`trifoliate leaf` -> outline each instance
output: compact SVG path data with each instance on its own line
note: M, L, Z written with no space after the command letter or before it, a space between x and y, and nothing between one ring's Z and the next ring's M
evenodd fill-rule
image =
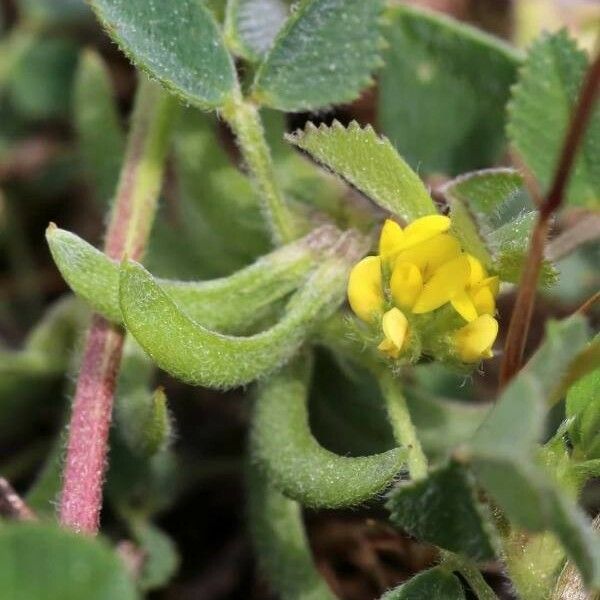
M544 34L532 44L513 91L508 111L509 115L507 130L510 141L537 177L543 189L547 189L550 185L584 78L588 63L585 52L578 49L574 40L570 38L565 29L556 33ZM578 153L574 168L568 185L566 197L569 204L591 208L600 208L600 105L596 104Z
M355 505L367 500L387 487L401 469L406 459L406 449L396 448L384 453L361 457L343 457L328 451L317 442L311 433L307 408L310 371L305 360L297 360L266 380L259 388L254 409L251 449L254 458L267 474L269 480L289 497L304 505L318 507L335 507Z
M379 23L383 4L381 0L303 0L283 27L257 73L254 85L253 95L261 104L289 112L319 109L330 105L348 102L357 98L361 91L372 83L371 74L381 64L380 53L381 45Z
M191 103L204 108L215 108L223 105L237 87L236 76L232 60L225 47L218 28L210 11L200 2L193 0L179 0L175 2L165 3L159 0L91 0L91 4L103 25L135 65L163 83L171 92Z
M386 64L380 76L379 109L381 127L411 166L426 174L435 171L454 175L469 170L494 165L504 146L505 105L508 100L510 87L516 78L519 54L503 42L474 28L441 15L402 4L389 9L390 26L383 31L390 46L385 55Z
M354 186L383 208L407 221L437 212L433 202L423 183L416 174L398 154L389 141L384 137L378 136L370 126L363 129L354 121L346 128L335 120L331 127L322 125L318 128L309 123L304 131L299 131L287 137L290 142L306 152L318 162L338 175Z

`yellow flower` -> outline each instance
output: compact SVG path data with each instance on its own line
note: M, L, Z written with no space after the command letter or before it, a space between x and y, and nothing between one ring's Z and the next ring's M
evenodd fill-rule
M379 344L378 348L381 352L394 359L398 358L408 338L408 321L405 315L397 308L392 308L383 315L382 322L382 330L385 336L383 341Z
M493 315L496 309L495 298L499 290L499 281L498 277L489 277L484 267L478 259L469 254L465 254L469 264L470 272L468 286L453 298L451 302L456 311L468 322L472 322L479 316L484 314Z
M477 318L458 330L454 332L454 344L457 355L462 362L469 363L476 363L483 359L490 358L493 356L492 347L498 332L498 322L488 314L484 314Z
M377 256L368 256L356 264L350 273L348 285L348 298L351 308L358 317L364 321L368 322L372 322L383 309L384 301L381 272L381 259Z
M431 278L424 286L422 291L413 307L413 313L420 314L430 312L442 306L451 300L464 289L468 282L470 272L469 263L464 253L444 264L435 271Z
M495 301L499 288L499 278L488 274L484 266L478 259L462 250L459 240L449 232L451 220L443 215L429 215L414 221L403 229L397 222L389 219L384 223L379 240L379 256L369 256L359 262L351 272L348 288L348 297L352 309L360 319L380 328L383 338L378 347L381 352L390 358L397 359L405 349L409 335L408 311L418 315L434 312L449 302L468 324L448 337L447 327L454 327L451 315L449 320L415 320L410 326L417 328L414 332L416 343L426 353L448 357L440 348L440 340L451 339L452 351L464 363L475 363L482 359L491 357L491 348L498 331L498 324L493 317L496 309ZM431 324L443 330L437 331L431 329Z

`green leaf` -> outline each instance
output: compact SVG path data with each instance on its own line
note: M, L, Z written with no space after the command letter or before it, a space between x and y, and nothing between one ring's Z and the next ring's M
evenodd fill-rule
M271 313L273 303L283 298L301 284L327 248L331 246L336 238L336 230L330 227L322 227L300 240L283 247L260 259L252 265L228 277L202 282L184 282L160 279L156 280L157 284L189 318L209 328L224 332L237 333L248 331L256 323ZM120 323L122 318L119 302L119 265L74 234L51 225L47 231L47 239L54 260L66 281L76 294L90 304L93 309L113 321Z
M238 56L254 62L260 59L269 50L288 15L289 9L284 0L228 0L225 25L225 37L229 46Z
M123 438L133 452L142 456L151 457L167 447L172 437L172 426L167 406L167 398L161 387L152 392L150 387L154 372L152 363L135 342L128 338L124 349L115 402L116 420Z
M600 368L589 373L574 384L568 391L566 402L566 416L573 420L569 426L570 438L576 452L581 454L584 459L588 461L600 459Z
M370 125L363 129L354 120L346 129L335 120L330 128L322 124L318 129L310 122L304 131L299 131L287 137L288 141L308 153L319 163L335 173L357 188L380 206L407 221L411 221L419 217L437 212L434 204L423 183L398 154L386 138L378 136Z
M461 584L456 576L441 567L434 567L417 575L399 587L385 593L380 600L465 600L465 595Z
M160 529L148 522L139 520L132 523L132 528L135 539L144 553L144 562L137 583L142 591L148 591L158 589L165 586L178 570L180 559L173 541Z
M193 0L179 0L175 3L166 4L158 0L91 0L91 5L105 28L135 65L163 83L170 91L185 100L202 108L214 108L222 106L237 89L236 76L232 60L225 47L218 28L210 11L200 2Z
M261 568L267 576L270 583L283 600L335 600L336 596L331 591L315 567L309 543L306 534L300 505L286 497L272 486L256 466L250 463L248 467L247 483L249 502L249 521L252 538Z
M303 0L284 26L257 72L252 95L262 104L288 112L319 109L334 104L349 102L357 98L361 91L372 83L371 74L377 67L381 66L380 51L382 44L380 39L379 24L383 4L382 0Z
M300 290L292 298L281 320L268 330L250 337L236 337L219 334L196 323L180 310L173 301L141 266L131 262L121 266L120 287L120 299L125 325L142 347L159 366L174 376L190 384L225 388L243 385L273 370L287 361L294 354L315 325L330 315L343 300L348 272L351 266L364 252L364 243L350 233L340 241L329 258L325 259Z
M566 30L555 33L542 35L532 44L512 94L512 99L509 105L509 118L507 129L509 139L539 180L543 189L547 189L550 185L569 124L584 78L588 63L585 52L578 49L574 40L570 38ZM600 142L600 106L596 105L579 151L568 187L566 198L570 204L591 208L600 208L600 153L598 149Z
M297 360L270 377L261 384L256 399L252 423L251 448L253 457L265 471L270 482L288 496L306 506L321 507L337 507L354 505L365 501L385 489L398 474L406 461L406 449L396 448L383 453L364 457L343 457L326 450L315 439L310 430L307 406L310 369L306 360Z
M589 335L582 317L576 316L549 327L547 339L525 368L508 386L466 450L464 455L472 461L477 478L514 523L532 531L550 530L557 536L569 556L578 566L589 586L600 587L600 538L594 534L581 511L561 492L542 468L537 463L537 442L542 435L545 415L551 402L555 401L570 365L585 346Z
M102 206L107 206L116 191L125 145L124 136L119 119L118 109L111 80L105 64L99 54L92 50L87 50L82 53L75 77L74 90L74 119L85 171L92 185L93 195Z
M505 105L509 98L509 90L516 78L520 58L518 52L501 41L474 28L441 15L400 4L387 11L390 24L384 31L390 47L386 53L386 65L380 75L379 112L382 129L410 165L425 173L440 172L453 175L496 163L504 147Z
M0 530L0 596L8 600L101 600L136 600L134 585L126 574L124 564L103 541L79 535L55 526L36 524L4 524Z
M419 539L433 544L441 548L467 556L476 561L492 560L496 557L499 544L487 508L479 502L473 477L464 467L453 461L432 471L426 479L396 487L390 494L386 505L391 514L390 519L398 527Z
M450 205L453 230L466 250L478 258L486 266L499 274L503 281L518 282L527 256L531 234L537 214L524 191L522 175L512 169L498 168L483 170L466 174L451 181L442 189ZM540 279L543 284L552 283L556 277L553 267L545 260Z

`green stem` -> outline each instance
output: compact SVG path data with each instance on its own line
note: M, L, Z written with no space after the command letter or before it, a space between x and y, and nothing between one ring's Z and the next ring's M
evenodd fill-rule
M446 551L442 551L442 565L448 568L458 572L463 576L479 600L498 600L497 596L484 579L480 571L473 562L460 555Z
M386 405L389 419L396 442L408 448L408 466L411 479L416 480L427 478L428 468L428 462L421 445L404 396L397 381L388 370L380 370L378 376L382 392Z
M263 203L263 208L270 226L272 236L275 243L280 244L294 240L298 234L295 227L293 215L287 204L282 191L276 179L271 154L266 139L258 108L253 104L246 100L238 93L233 98L223 109L222 115L228 123L236 136L241 152L248 168L254 179Z

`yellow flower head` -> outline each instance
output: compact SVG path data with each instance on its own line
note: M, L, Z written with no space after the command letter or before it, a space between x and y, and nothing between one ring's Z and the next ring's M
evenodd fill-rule
M415 220L403 229L398 223L389 219L384 223L379 242L379 255L366 257L355 266L350 276L348 288L348 296L351 308L360 319L379 328L384 338L378 347L387 357L398 358L406 349L410 330L422 316L433 313L446 306L451 306L455 310L454 327L458 318L467 324L454 334L451 352L463 362L472 363L489 356L499 327L493 316L496 309L495 299L499 290L499 278L490 276L485 267L477 258L463 251L460 242L451 232L451 219L441 215L429 215ZM443 338L448 330L437 332L437 338ZM482 341L490 342L480 349Z

